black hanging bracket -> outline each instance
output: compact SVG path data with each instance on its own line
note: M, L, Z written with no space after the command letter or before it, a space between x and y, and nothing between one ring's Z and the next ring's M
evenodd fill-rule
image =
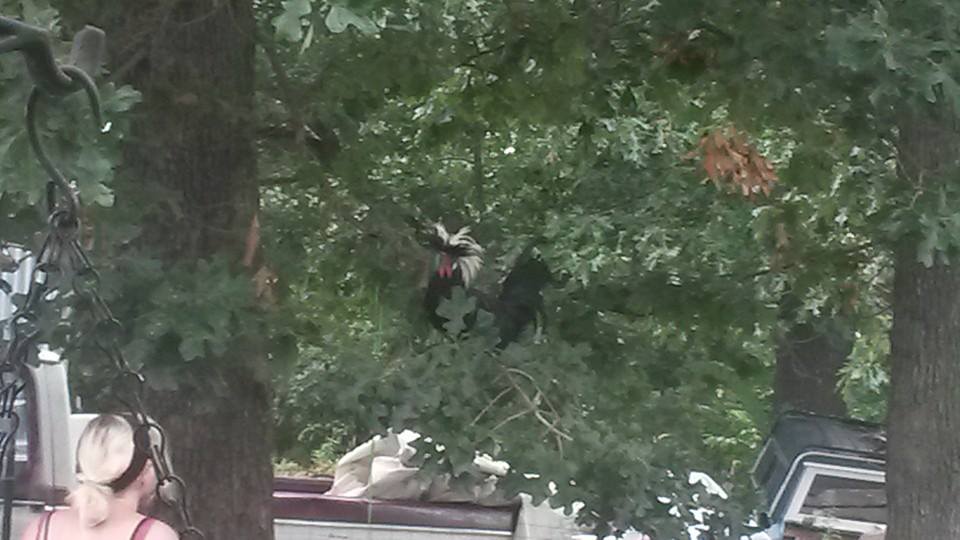
M36 125L37 108L43 96L63 96L82 89L87 95L92 107L97 128L102 127L99 93L93 78L101 65L105 52L105 32L89 25L76 34L68 64L58 64L53 55L50 33L46 30L10 18L0 17L0 53L22 52L28 70L35 85L27 104L26 121L29 140L32 148L48 177L47 192L48 212L52 214L57 205L56 190L60 191L66 205L58 219L67 224L75 224L79 202L75 193L64 176L49 158L40 141Z
M73 47L68 64L64 65L58 64L54 58L50 34L47 30L12 19L0 16L0 54L15 51L23 54L29 72L37 88L50 95L66 95L85 87L94 86L92 78L96 75L105 54L105 33L98 28L88 25L77 33L73 42Z

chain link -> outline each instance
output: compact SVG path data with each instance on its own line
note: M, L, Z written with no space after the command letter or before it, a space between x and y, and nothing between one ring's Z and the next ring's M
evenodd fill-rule
M78 296L86 300L94 316L93 330L96 347L113 363L116 372L113 387L116 399L135 422L135 430L148 432L151 436L134 439L148 441L151 447L140 449L150 453L158 481L156 492L159 498L178 513L182 526L179 532L182 538L204 538L203 534L194 526L188 509L186 485L182 478L174 473L168 457L167 446L168 439L165 430L150 417L147 411L144 394L146 387L146 378L128 363L120 346L123 327L99 292L100 276L78 239L74 237L69 242L69 257L74 267L71 288Z

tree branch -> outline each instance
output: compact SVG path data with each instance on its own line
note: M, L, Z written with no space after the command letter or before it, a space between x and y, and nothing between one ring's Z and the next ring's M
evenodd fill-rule
M496 431L510 422L523 416L524 416L532 411L526 409L512 415L500 422L491 429L491 431Z
M474 185L478 208L479 212L484 212L485 208L484 182L483 151L486 131L482 126L478 126L473 134L472 163L473 167Z
M294 137L297 144L308 144L316 157L322 161L328 161L338 153L340 147L339 140L334 131L322 123L315 121L316 131L307 123L305 113L295 94L293 87L273 42L258 35L257 40L266 55L269 64L273 72L276 84L280 94L280 100L288 112L289 122L295 127ZM318 135L317 130L323 133Z
M472 426L477 424L480 419L501 399L514 389L511 388L506 388L490 401L480 412L473 420L470 425Z
M559 415L544 393L539 387L534 379L528 374L516 368L507 368L508 373L516 373L526 377L530 380L537 392L535 398L531 398L516 381L515 379L508 374L508 380L521 396L527 404L533 414L547 429L550 432L560 439L570 441L574 440L571 436L556 427L559 422ZM542 398L547 405L556 419L552 422L544 417L540 409L539 401Z

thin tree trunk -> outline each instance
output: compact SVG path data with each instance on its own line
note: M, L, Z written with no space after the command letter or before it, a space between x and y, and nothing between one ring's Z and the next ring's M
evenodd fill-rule
M887 474L889 520L887 538L891 540L944 539L960 538L960 374L960 264L946 265L938 261L929 269L918 261L916 238L900 243L896 254L893 299L894 318L891 336L891 383L888 419L889 440ZM937 183L956 179L943 179L943 172L951 171L956 175L956 161L960 153L960 137L952 121L953 115L939 109L903 114L899 123L901 175L918 189L937 189Z
M777 339L776 364L774 387L774 410L779 413L789 410L798 410L824 415L843 416L847 413L845 403L838 390L839 372L846 362L853 345L852 332L838 319L819 319L808 323L794 324Z
M184 268L210 257L223 257L234 264L232 272L249 272L241 265L247 233L258 206L254 135L254 21L252 0L103 0L83 3L84 12L71 14L104 27L109 37L112 75L142 91L143 101L134 111L135 122L126 149L117 199L120 208L136 200L135 208L143 208L141 244L170 267ZM170 449L176 472L187 481L191 515L208 539L257 540L272 538L272 419L270 379L260 336L254 335L235 336L226 353L198 359L184 370L177 390L154 393L151 400L152 412L170 433ZM64 15L70 17L70 3L63 3Z

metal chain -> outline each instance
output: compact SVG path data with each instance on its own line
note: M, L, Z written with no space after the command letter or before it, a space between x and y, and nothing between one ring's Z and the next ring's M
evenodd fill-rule
M27 365L33 364L41 332L41 311L45 304L53 303L68 289L90 308L94 318L94 343L116 368L113 388L118 394L117 399L133 420L135 435L145 431L149 437L135 436L136 444L150 445L139 449L150 455L157 478L156 493L159 499L177 512L181 522L180 537L204 539L203 533L194 526L188 510L186 485L182 478L174 474L167 452L167 433L147 413L144 394L146 385L145 377L127 362L120 347L123 328L99 292L100 276L79 240L81 209L76 191L47 157L40 144L35 127L37 104L47 95L83 89L87 92L99 123L99 98L88 74L73 66L61 66L52 61L45 35L40 30L0 16L0 33L15 36L0 42L0 52L23 50L36 84L28 102L26 119L31 146L50 179L47 186L48 230L41 247L37 252L26 297L9 321L12 336L0 361L0 426L8 428L0 440L0 464L3 468L5 481L15 473L8 465L7 452L15 451L15 435L20 420L13 407L25 386ZM40 50L29 45L41 43L42 53L33 58L28 54ZM5 502L9 508L13 494L11 487ZM9 528L9 518L5 518L4 528ZM44 84L44 73L51 73ZM97 34L85 29L88 36Z
M122 327L99 292L100 276L79 241L80 222L71 211L58 209L56 201L51 201L55 209L49 220L49 229L41 248L36 255L37 260L24 301L9 321L12 335L0 365L0 422L9 428L0 442L0 464L11 449L19 422L13 404L24 388L24 369L33 362L32 357L36 352L41 331L38 324L43 304L56 300L56 290L49 286L54 275L69 280L68 287L88 305L94 317L93 331L95 345L112 363L115 369L114 390L121 394L115 397L134 421L135 431L147 431L150 437L134 437L139 441L149 441L149 448L140 448L150 455L158 481L156 492L161 500L176 511L182 524L179 532L182 538L204 538L203 533L193 525L188 509L185 481L173 472L167 453L167 435L164 429L149 416L145 404L144 394L146 382L144 376L127 362L119 345Z
M67 255L73 270L71 289L88 304L94 316L94 341L97 347L114 366L116 371L113 389L117 393L115 397L134 420L135 430L147 432L150 437L135 437L137 441L149 441L150 448L141 448L150 455L155 468L158 483L156 491L159 498L178 513L182 526L179 532L182 538L192 537L203 539L204 535L194 526L188 510L186 485L182 478L174 473L167 452L167 436L165 430L150 417L146 409L144 395L146 384L145 377L128 363L120 346L123 327L99 292L100 276L77 237L79 227L74 230L74 236L69 239Z

